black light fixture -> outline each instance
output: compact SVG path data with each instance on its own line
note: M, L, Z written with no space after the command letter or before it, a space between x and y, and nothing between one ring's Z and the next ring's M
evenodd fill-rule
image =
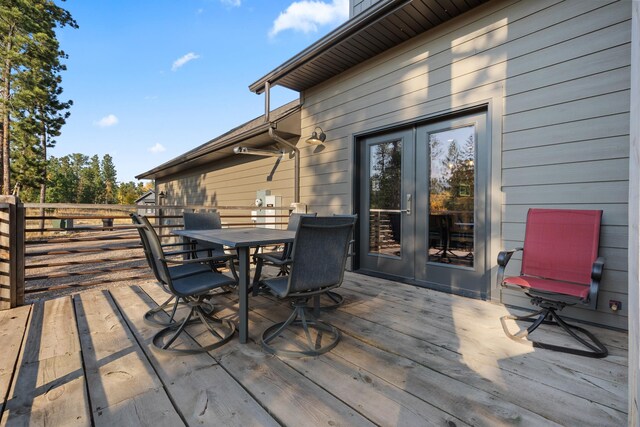
M317 126L312 133L310 137L305 141L309 144L314 145L322 145L326 139L326 135L321 128ZM319 129L320 130L319 134L315 131Z

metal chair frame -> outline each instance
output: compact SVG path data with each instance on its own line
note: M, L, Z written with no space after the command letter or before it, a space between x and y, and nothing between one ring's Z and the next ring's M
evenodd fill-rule
M302 218L293 244L292 255L291 272L286 279L286 288L283 292L280 286L286 278L278 277L259 282L269 288L278 298L293 298L293 311L286 320L268 327L262 334L262 348L269 353L290 357L315 356L325 353L336 346L341 336L340 331L329 323L321 321L308 305L309 299L327 292L341 285L354 229L355 219L342 217L319 217L315 218ZM302 327L307 340L302 351L275 348L271 343L291 326ZM319 255L329 256L328 264L324 265L320 273L317 259ZM310 329L315 329L318 335L315 344L310 333ZM322 346L321 339L329 335L329 341Z
M508 315L501 317L500 321L504 332L509 338L517 342L539 348L594 358L602 358L608 356L608 350L592 333L581 327L570 324L563 320L558 313L567 306L579 304L584 305L592 309L596 308L599 285L603 270L604 258L598 257L593 261L590 274L591 282L583 285L590 287L586 298L530 287L524 287L514 284L506 283L504 277L506 267L515 252L526 250L522 248L516 248L511 250L500 252L497 259L498 267L497 283L504 288L518 289L531 298L532 305L539 306L541 310L522 316ZM542 324L557 326L566 331L569 335L589 350L583 350L526 339ZM510 332L506 324L506 320L522 321L532 323L529 327L521 330L514 334ZM544 210L530 209L527 224L531 214ZM541 278L536 279L558 281L557 278L551 277ZM597 252L598 236L594 236L595 251ZM598 227L600 222L600 214L595 213ZM526 272L521 271L521 277L525 277ZM582 333L588 340L576 333ZM564 210L555 210L561 212Z
M149 310L143 316L146 323L151 325L166 326L173 324L175 320L175 313L181 301L172 294L170 297L157 307ZM144 254L148 264L158 284L162 287L164 291L170 294L170 292L162 283L157 270L156 265L151 256L151 251L147 237L142 228L152 226L146 217L134 213L130 215L133 223L139 233ZM171 274L176 278L181 278L211 271L210 266L203 264L189 264L187 265L177 265L169 267ZM178 256L187 254L193 251L193 249L165 252L165 256ZM180 246L184 247L186 244L179 243L161 244L162 249L171 247ZM164 317L164 311L173 302L170 316L168 320Z
M253 255L253 259L256 266L252 286L254 296L260 292L259 288L259 284L261 277L263 265L272 265L279 268L278 276L288 276L291 263L292 244L288 243L283 246L283 250L279 251L265 252L258 252L262 249L258 246ZM287 229L289 231L296 231L298 227L301 218L306 217L316 217L316 213L306 214L296 213L292 213L289 218Z
M190 311L180 323L172 323L162 329L155 334L152 340L154 347L158 350L180 354L191 354L209 351L219 347L227 342L233 337L236 328L234 323L227 319L219 319L213 315L213 307L209 300L211 296L210 292L216 289L235 284L236 281L220 273L209 270L195 275L183 276L172 275L169 264L188 265L214 261L214 259L202 258L184 260L175 260L168 258L164 252L158 236L145 217L139 217L143 224L141 228L146 237L150 252L150 257L155 267L160 284L171 292L177 301L182 301L189 307ZM170 347L187 327L200 322L202 323L217 341L209 345L195 349L179 349ZM175 312L178 304L174 304L172 316ZM218 331L214 326L218 326Z
M207 243L196 240L192 240L188 242L192 247L192 252L188 253L190 258L199 258L198 252L206 252L206 256L215 260L210 262L211 270L219 272L218 267L227 266L237 282L239 280L235 266L236 254L230 254L226 253L223 245L212 243ZM222 228L222 223L218 212L183 212L183 222L185 230L197 230L218 229Z

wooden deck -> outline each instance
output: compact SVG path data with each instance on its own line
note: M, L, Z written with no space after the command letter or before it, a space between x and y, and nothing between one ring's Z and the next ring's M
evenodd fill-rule
M152 351L148 342L156 329L142 322L142 314L166 295L152 282L78 294L0 313L0 397L3 403L0 425L94 425L123 426L127 425L170 426L183 425L250 426L254 425L319 426L356 426L363 425L408 426L522 425L615 426L627 425L627 334L592 327L612 355L600 360L562 354L515 344L503 335L498 318L508 310L496 304L454 296L361 275L348 274L341 291L347 302L339 309L324 316L344 332L340 344L328 354L315 358L287 359L266 355L255 342L241 346L236 339L209 354L173 356ZM255 341L263 328L285 316L288 308L265 297L252 298L250 336ZM222 315L233 316L235 297L227 295L217 298L222 303ZM551 332L545 332L548 339L560 339ZM206 344L207 335L193 337Z

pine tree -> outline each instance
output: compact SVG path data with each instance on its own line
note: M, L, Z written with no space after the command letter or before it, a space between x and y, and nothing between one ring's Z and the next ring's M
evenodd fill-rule
M79 176L77 173L72 156L66 156L59 159L52 157L49 161L48 176L48 180L51 184L47 196L46 202L53 203L77 203L77 194L79 183Z
M10 190L10 181L11 145L16 138L12 133L22 137L21 147L27 151L13 149L14 153L36 153L42 156L39 169L41 193L40 198L44 201L46 185L46 148L54 143L53 137L57 136L68 115L67 109L71 106L71 101L63 102L57 98L62 94L60 72L66 68L59 62L67 56L59 47L54 29L69 26L77 29L77 25L68 12L58 6L51 0L0 0L0 101L2 148L2 193L7 195ZM39 137L40 150L27 150L33 143L33 139L27 136L28 130ZM25 161L22 166L29 165L31 161Z
M79 175L80 179L78 193L78 202L81 203L94 204L102 202L102 195L104 187L101 185L100 172L100 164L98 156L94 154L88 162L85 162L85 167L81 168Z
M101 167L101 178L104 185L104 203L111 204L117 203L117 175L115 166L113 162L113 159L110 155L106 154L103 157Z

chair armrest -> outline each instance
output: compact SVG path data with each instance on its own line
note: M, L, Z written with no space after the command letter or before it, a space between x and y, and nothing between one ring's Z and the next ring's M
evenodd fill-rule
M194 245L190 242L182 242L180 243L171 243L161 244L161 247L165 247L180 246L190 246Z
M597 309L597 299L599 287L600 280L602 276L604 265L604 257L598 257L594 262L592 267L590 287L588 304L591 309Z
M497 259L497 262L499 266L505 267L515 252L524 250L520 247L513 249L499 252Z
M195 250L188 249L186 250L174 251L168 252L164 252L165 257L166 256L175 256L188 254L192 254L202 252L207 253L209 249L205 249ZM221 255L218 257L231 257L235 255L228 255L224 254L226 255ZM204 259L202 258L196 258L199 259Z
M160 260L168 264L185 264L200 263L211 262L228 261L232 256L220 256L218 257L195 258L189 259L178 259L160 258Z
M497 259L498 267L499 265L497 276L497 286L501 286L504 279L504 274L505 268L508 263L515 252L524 250L520 247L519 247L513 249L499 252Z
M262 253L255 256L254 260L257 262L259 259L268 263L279 265L287 264L291 262L290 258L286 258L283 253Z
M592 280L596 280L599 282L602 276L604 264L604 257L598 257L594 262L592 268L591 278Z

